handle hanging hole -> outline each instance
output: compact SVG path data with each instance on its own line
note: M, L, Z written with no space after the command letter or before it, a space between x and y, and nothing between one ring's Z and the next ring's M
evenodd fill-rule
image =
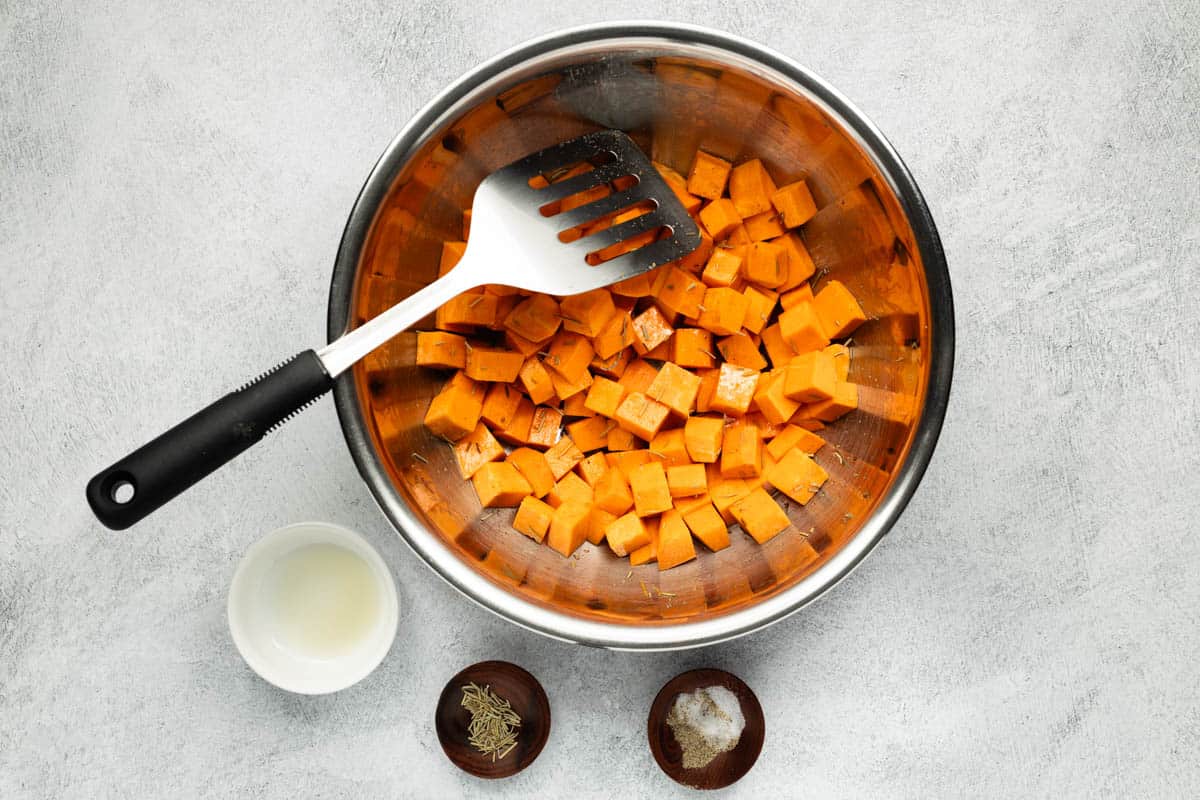
M135 485L127 479L120 479L113 484L109 492L109 495L113 502L122 505L126 504L132 501L136 493Z

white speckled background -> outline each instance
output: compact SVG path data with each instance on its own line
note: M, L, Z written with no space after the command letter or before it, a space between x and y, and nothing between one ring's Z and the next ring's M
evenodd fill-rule
M82 486L93 471L263 367L322 339L328 276L346 215L369 167L402 122L449 81L484 58L533 34L599 18L598 4L537 0L515 19L497 2L315 3L285 13L254 3L67 3L0 0L0 600L0 797L666 797L686 794L658 771L645 744L644 715L659 685L682 669L709 664L736 670L756 689L768 713L768 741L757 767L724 797L1186 797L1200 793L1200 404L1200 257L1200 4L1194 1L933 3L612 2L605 17L658 16L713 25L766 43L828 77L885 130L922 184L943 236L957 296L959 354L950 414L930 472L901 522L860 570L814 607L756 636L702 651L652 655L615 654L555 643L520 630L467 603L414 559L384 522L355 473L328 400L174 504L125 534L102 530L85 509ZM225 590L240 553L265 530L307 518L326 518L364 531L396 572L403 603L400 638L380 670L352 690L327 698L290 697L253 676L231 646L224 619ZM552 698L555 728L541 759L514 780L486 785L457 772L441 754L432 730L433 703L444 681L461 666L490 656L514 660L538 674Z

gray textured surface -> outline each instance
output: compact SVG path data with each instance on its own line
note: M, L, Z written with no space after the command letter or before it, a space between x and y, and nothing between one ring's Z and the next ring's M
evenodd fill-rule
M390 532L357 477L327 401L174 505L127 533L106 533L88 518L81 487L94 469L253 372L322 337L326 282L345 216L369 167L398 126L447 82L485 57L536 32L599 18L594 4L536 1L521 19L506 18L498 2L322 4L284 14L246 4L70 4L0 0L0 634L0 796L660 796L681 794L656 768L645 746L644 714L659 685L679 670L708 663L734 669L756 688L768 714L768 742L758 766L728 796L1194 796L1200 790L1199 583L1200 367L1193 348L1200 319L1200 113L1200 6L1195 2L970 3L957 10L856 1L799 8L783 3L611 3L611 17L656 15L711 24L759 40L815 68L860 105L888 133L924 188L943 235L957 295L960 352L950 415L929 474L899 526L858 572L815 607L759 635L705 651L638 657L547 642L473 608L419 564ZM232 649L224 621L224 594L239 553L268 528L321 517L365 531L392 566L402 591L401 634L389 659L364 683L332 698L289 697L254 677ZM462 776L441 755L431 729L433 701L456 669L486 656L518 660L541 677L555 706L554 734L538 763L510 782L485 785Z

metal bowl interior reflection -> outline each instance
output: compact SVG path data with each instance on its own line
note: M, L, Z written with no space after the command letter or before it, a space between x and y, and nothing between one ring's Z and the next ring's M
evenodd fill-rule
M437 277L443 242L463 239L462 218L477 185L489 172L533 151L602 127L625 130L655 159L685 173L698 147L734 161L760 157L780 184L804 177L820 210L802 232L822 280L835 277L849 286L871 318L853 334L850 379L859 386L860 408L821 432L829 443L815 458L832 477L808 505L787 504L793 527L762 546L735 530L732 547L715 554L702 548L694 562L660 573L654 564L633 568L601 547L586 545L570 560L512 530L512 509L482 510L470 484L459 478L449 446L422 427L422 415L447 375L414 366L415 334L404 334L363 361L336 389L338 410L352 453L380 506L417 554L473 600L519 624L558 638L617 648L662 649L711 643L746 633L791 613L826 590L857 564L893 523L922 475L939 431L949 390L953 337L950 289L937 233L912 178L881 134L838 93L796 64L741 39L695 28L662 24L592 26L546 37L504 54L465 77L423 110L389 147L365 185L345 232L331 290L329 332L332 337L400 300Z

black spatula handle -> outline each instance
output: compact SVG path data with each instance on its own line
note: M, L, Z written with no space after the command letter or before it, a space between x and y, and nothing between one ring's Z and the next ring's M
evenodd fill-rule
M275 427L332 388L333 382L315 352L308 349L252 382L226 395L98 474L87 484L87 500L98 520L111 529L122 530L136 523L256 443Z

